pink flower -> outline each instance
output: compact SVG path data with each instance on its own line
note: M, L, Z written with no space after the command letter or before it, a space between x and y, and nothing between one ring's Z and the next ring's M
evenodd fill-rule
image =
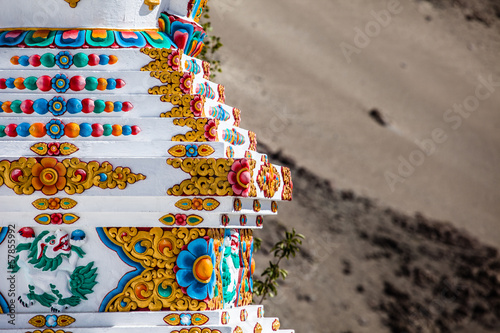
M195 95L193 99L191 100L190 104L190 108L193 113L195 117L200 117L202 114L204 107L204 102L203 98L199 95Z
M62 224L62 214L60 213L53 213L55 214L51 214L51 223L57 225Z
M187 216L184 214L177 214L175 215L176 225L183 226L185 226L187 224L186 219L187 221Z
M48 144L48 155L55 156L61 155L60 154L60 149L59 151L60 144L55 142Z
M228 180L232 187L234 195L246 197L248 196L250 189L251 176L250 171L250 165L248 159L241 159L235 161L231 167L231 169L228 175Z
M214 119L210 119L207 123L204 128L205 130L205 137L210 141L217 141L217 123Z
M180 89L185 93L189 93L191 92L192 84L192 79L190 74L189 73L185 73L183 77L180 78Z

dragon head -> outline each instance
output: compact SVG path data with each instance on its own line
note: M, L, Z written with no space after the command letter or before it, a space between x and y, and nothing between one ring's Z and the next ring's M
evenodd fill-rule
M50 232L44 236L42 238L38 243L37 247L38 259L45 255L48 259L53 259L62 254L69 255L71 251L71 247L68 233L64 232L61 230L57 230L53 233Z

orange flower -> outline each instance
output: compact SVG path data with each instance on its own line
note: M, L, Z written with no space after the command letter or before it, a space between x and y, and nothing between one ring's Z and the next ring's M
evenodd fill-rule
M60 190L64 188L66 184L66 170L65 166L54 158L43 158L40 162L34 165L32 169L32 176L33 174L32 183L33 187L37 190L41 190L45 195L51 195L56 194Z
M196 198L192 200L192 209L195 210L203 210L203 200L199 199L200 198Z
M48 201L48 203L49 209L54 210L56 210L60 208L60 198L50 198Z

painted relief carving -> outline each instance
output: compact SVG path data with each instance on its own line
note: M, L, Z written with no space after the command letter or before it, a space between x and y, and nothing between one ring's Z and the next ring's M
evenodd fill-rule
M14 260L9 263L9 268L12 273L23 273L27 284L24 292L17 298L23 307L30 307L37 303L48 308L53 312L59 312L78 305L83 301L88 299L86 295L93 293L93 289L97 282L97 268L93 268L94 262L79 265L79 261L84 258L86 254L82 247L86 242L86 234L80 230L75 230L70 234L60 229L53 231L44 230L36 234L32 228L21 228L18 235L18 244L15 250L18 254Z

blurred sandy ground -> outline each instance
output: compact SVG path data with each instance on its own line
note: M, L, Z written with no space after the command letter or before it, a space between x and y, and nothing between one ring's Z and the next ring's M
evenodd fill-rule
M473 105L477 87L485 78L500 83L500 30L475 22L468 22L455 10L444 11L436 9L426 2L402 0L390 16L390 22L377 31L373 12L388 11L390 1L380 0L285 0L210 0L213 34L221 36L224 46L220 51L223 73L218 75L216 81L226 86L227 103L242 110L242 127L256 132L259 140L295 159L298 164L331 181L335 187L354 190L356 194L373 198L380 203L410 214L420 212L429 217L451 222L489 244L500 246L500 84L490 87L491 95ZM355 52L346 57L340 45L355 45L356 27L365 30L368 23L372 37ZM419 148L415 141L431 140L433 131L439 131L439 143L434 142L435 150L429 146L429 156L418 152ZM449 110L465 101L473 111L460 114ZM369 114L375 107L388 125L382 127ZM414 162L417 166L399 170L402 159ZM399 178L391 186L387 180L388 173ZM280 212L290 209L293 204L280 206ZM479 93L487 96L487 90L480 88Z

